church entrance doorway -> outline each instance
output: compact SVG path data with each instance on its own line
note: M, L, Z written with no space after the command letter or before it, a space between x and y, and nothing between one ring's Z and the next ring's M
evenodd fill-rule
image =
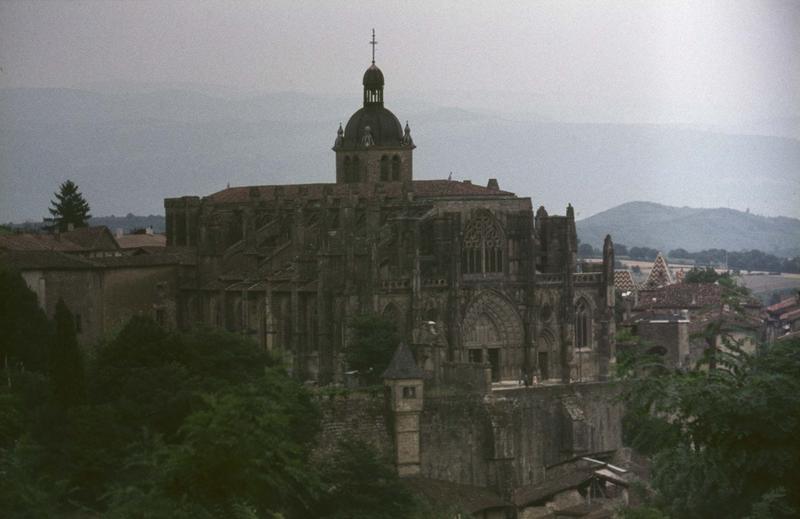
M540 380L543 381L548 380L550 377L549 373L548 354L547 352L538 352L538 365L540 373Z

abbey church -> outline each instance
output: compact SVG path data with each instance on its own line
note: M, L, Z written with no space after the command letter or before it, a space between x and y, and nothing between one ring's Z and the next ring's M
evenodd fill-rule
M190 246L197 261L183 273L176 313L180 327L208 324L253 336L266 348L281 355L297 377L322 383L342 382L348 369L344 360L350 332L348 322L354 316L366 313L380 314L394 321L428 379L441 380L471 365L484 366L493 381L518 380L523 372L535 383L605 380L614 358L613 246L607 237L602 266L579 269L576 257L577 244L573 209L568 206L564 215L550 215L543 206L534 211L532 200L501 189L501 183L486 171L487 182L415 179L413 156L416 146L408 123L402 124L384 104L385 77L373 60L363 77L363 104L336 133L333 149L336 170L331 183L233 186L205 197L188 196L165 199L168 246ZM532 178L529 190L535 193L536 185Z

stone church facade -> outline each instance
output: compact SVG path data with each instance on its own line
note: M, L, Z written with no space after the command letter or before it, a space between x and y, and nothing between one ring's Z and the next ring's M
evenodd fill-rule
M602 269L580 272L576 259L577 243L573 208L568 205L565 215L550 215L542 206L534 212L531 199L502 190L495 178L480 186L464 180L414 180L413 161L414 143L408 123L404 125L384 105L384 76L374 61L363 76L363 105L337 133L334 144L335 182L329 183L232 187L202 198L190 196L165 199L168 245L190 247L196 255L196 270L180 290L177 312L180 326L207 324L254 336L265 348L280 353L298 377L323 383L341 382L347 369L344 358L349 338L348 320L357 314L376 313L392 319L428 377L438 381L471 366L484 366L494 381L519 379L522 372L539 382L603 381L609 374L614 357L613 245L606 239Z

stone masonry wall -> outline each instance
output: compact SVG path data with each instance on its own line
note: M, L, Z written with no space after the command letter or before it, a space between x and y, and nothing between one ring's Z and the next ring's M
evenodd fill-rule
M370 392L358 392L354 391L332 396L322 395L317 399L322 415L322 428L319 441L318 454L324 455L334 450L339 440L352 439L357 439L365 442L376 448L379 453L388 459L394 459L394 445L391 433L392 429L392 422L386 410L384 396L380 391Z
M493 488L508 496L514 488L540 483L544 480L547 467L576 457L615 450L621 447L621 406L616 400L618 386L613 383L588 383L569 385L558 385L516 390L497 391L488 396L458 393L446 396L425 397L420 422L420 448L421 476L430 478ZM370 443L389 459L393 458L394 442L391 433L395 418L386 413L383 396L379 393L370 394L353 392L345 396L319 398L323 416L320 451L324 452L334 447L339 438L357 438Z

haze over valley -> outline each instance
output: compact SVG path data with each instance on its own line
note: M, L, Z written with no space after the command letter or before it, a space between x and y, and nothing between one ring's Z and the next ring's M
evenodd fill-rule
M41 220L55 187L67 177L77 182L90 201L94 214L163 214L163 198L183 194L208 195L230 185L275 184L299 182L332 182L335 129L359 100L358 85L354 83L351 95L322 96L290 92L255 95L205 94L199 85L193 90L134 89L116 94L74 89L0 89L0 167L2 186L0 221ZM532 105L515 115L473 100L471 109L442 105L422 94L392 93L390 81L386 96L388 107L404 120L408 119L416 145L415 174L420 179L452 178L483 184L490 178L499 178L501 188L533 199L534 206L544 205L552 212L562 213L568 202L574 204L578 220L631 200L647 200L674 206L726 207L771 216L800 216L800 140L778 135L792 132L791 126L776 121L760 135L735 134L678 125L567 123L537 113ZM403 72L389 68L387 81Z

